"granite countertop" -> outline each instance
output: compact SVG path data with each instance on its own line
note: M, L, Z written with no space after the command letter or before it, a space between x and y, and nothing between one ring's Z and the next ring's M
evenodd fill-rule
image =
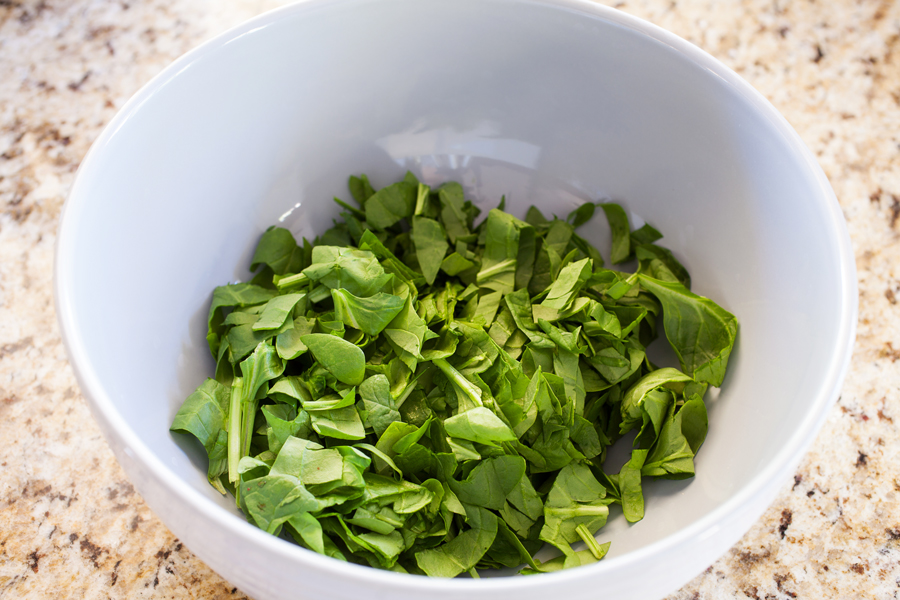
M285 2L275 0L0 0L0 598L246 598L192 555L149 510L124 476L95 424L67 363L52 300L53 251L59 215L75 172L93 140L124 102L144 83L182 53L231 26ZM848 222L858 268L860 311L857 345L841 396L811 450L766 513L734 547L670 599L896 598L900 588L900 308L900 6L889 0L626 0L613 6L664 27L703 48L742 75L781 111L816 155L833 186Z

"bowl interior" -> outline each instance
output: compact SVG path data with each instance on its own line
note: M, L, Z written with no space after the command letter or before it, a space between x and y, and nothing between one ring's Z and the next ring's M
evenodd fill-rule
M376 185L386 185L410 170L428 184L457 179L485 211L506 195L508 209L521 216L531 203L560 216L586 200L610 199L624 204L637 225L648 221L666 235L662 242L690 269L696 292L711 297L740 318L740 336L722 392L710 394L710 434L697 459L697 477L683 482L658 481L646 486L646 519L633 526L614 516L599 538L612 541L611 557L645 547L690 525L731 499L786 448L837 367L836 351L846 310L833 201L808 156L758 98L699 63L696 56L605 14L587 15L577 2L454 1L386 0L305 3L251 24L181 60L134 99L92 151L67 206L58 269L65 325L76 368L91 372L96 390L130 429L133 445L149 447L176 479L232 513L234 504L208 487L201 449L167 430L180 403L214 368L204 338L207 306L214 285L247 278L249 257L260 234L273 223L310 238L328 227L338 211L331 196L349 199L345 181L350 174L367 173ZM609 236L600 215L581 231L608 257Z

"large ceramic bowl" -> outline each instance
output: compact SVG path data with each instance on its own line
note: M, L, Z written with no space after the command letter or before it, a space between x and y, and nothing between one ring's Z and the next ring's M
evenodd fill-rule
M67 203L58 238L56 285L58 313L71 362L105 436L137 489L174 534L213 569L257 599L441 599L654 598L667 593L699 573L739 538L771 501L813 439L837 395L848 364L856 317L855 275L847 232L835 197L816 161L784 119L745 82L713 58L668 32L613 10L580 0L310 0L261 16L207 43L174 63L136 95L107 128L84 161ZM218 284L246 277L250 254L262 230L277 222L307 237L324 230L338 213L331 196L347 197L347 175L366 172L378 186L394 181L408 169L430 184L455 178L484 206L493 206L504 193L513 212L522 214L531 203L562 215L582 201L606 198L623 203L634 219L654 224L693 276L696 290L736 313L742 326L725 385L709 399L710 431L693 480L648 484L646 519L632 526L615 517L599 537L613 542L609 556L596 565L535 577L441 580L374 570L317 555L252 527L205 480L205 461L197 445L167 430L183 398L213 370L203 331L211 289ZM594 222L585 233L604 252L609 251L606 225Z

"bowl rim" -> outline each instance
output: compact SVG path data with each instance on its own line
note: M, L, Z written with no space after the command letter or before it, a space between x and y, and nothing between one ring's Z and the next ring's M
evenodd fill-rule
M650 22L589 0L498 0L509 4L534 5L573 12L636 32L664 45L721 80L781 134L782 141L813 177L824 216L837 250L841 311L837 339L826 370L827 375L817 387L811 409L768 465L715 510L682 529L644 547L577 569L568 569L535 577L492 577L480 579L440 579L396 573L334 560L266 533L218 505L191 486L177 484L181 479L142 441L122 417L89 360L72 302L73 251L87 200L83 187L96 159L143 104L194 63L243 36L257 32L289 16L336 6L377 0L301 0L257 16L214 37L176 59L136 92L122 107L91 146L79 168L62 211L56 239L53 292L59 325L69 362L101 428L121 438L123 452L140 463L161 483L169 497L202 510L208 519L227 532L259 548L331 575L352 577L362 584L381 584L424 592L456 590L460 592L486 586L495 591L513 591L524 586L553 585L591 575L597 576L674 551L691 539L705 539L718 533L722 522L748 508L782 472L795 466L824 423L848 371L855 339L858 310L858 294L855 264L849 234L840 205L820 165L790 124L760 92L713 56L688 41ZM113 450L119 451L109 434L105 435Z

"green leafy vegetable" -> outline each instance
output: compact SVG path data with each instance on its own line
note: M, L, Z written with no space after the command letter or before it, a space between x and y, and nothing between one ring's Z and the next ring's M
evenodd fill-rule
M400 312L406 303L403 298L381 292L367 298L360 298L343 289L332 289L331 293L337 319L341 320L346 326L358 329L371 336L377 336Z
M424 217L417 216L413 218L411 238L415 247L419 265L427 283L432 285L440 269L449 245L446 240L446 234L443 227L438 221Z
M173 420L171 431L193 434L203 445L209 458L208 481L221 492L226 493L220 478L225 472L227 467L226 455L227 451L227 422L231 392L229 388L212 379L207 379L184 402Z
M608 220L612 237L612 244L610 261L615 264L625 261L631 255L631 247L630 228L627 215L624 210L620 205L613 203L605 203L600 205L604 212Z
M288 230L272 227L263 234L252 260L253 281L216 287L209 310L207 341L217 365L215 379L207 379L185 400L170 429L199 439L209 459L208 481L223 494L232 491L239 509L261 529L333 558L413 574L448 578L489 568L522 566L522 574L549 572L601 561L610 546L595 539L615 502L632 524L643 517L646 478L690 478L709 426L703 398L708 385L720 386L738 331L735 317L708 299L692 293L690 275L670 251L656 244L662 234L649 224L631 232L625 209L613 203L584 203L562 219L529 208L524 222L503 211L504 201L477 223L479 211L456 182L433 189L408 172L403 180L376 191L366 176L350 177L349 188L357 207L335 198L343 219L313 242L298 243ZM605 269L602 255L575 231L593 218L600 206L612 232L611 263L638 259L634 274ZM661 325L682 366L658 368L648 360L646 346L656 338ZM630 431L636 431L629 461L615 474L604 465L610 446ZM533 555L546 542L562 554L541 563Z
M317 361L323 366L341 382L350 385L359 385L363 381L365 370L365 355L358 346L339 337L328 334L313 333L301 337L302 343L308 347Z
M305 299L305 294L285 294L271 299L263 308L262 312L252 326L253 331L266 330L276 330L284 326L296 306L300 301Z
M255 251L250 268L255 271L261 265L267 265L275 274L280 275L290 272L294 273L300 271L304 266L303 254L302 249L297 244L293 236L288 230L277 227L270 227L263 235Z
M728 360L736 340L738 325L736 317L710 300L692 293L680 283L660 281L641 274L640 283L643 288L658 298L663 308L663 323L667 338L678 356L683 370L697 381L704 382L717 387L721 385L724 378Z
M406 182L399 182L381 189L369 197L365 202L365 210L367 223L376 229L381 230L388 228L404 218L412 216L416 202L416 188Z
M488 445L493 445L506 441L515 441L517 438L510 428L492 411L484 407L477 407L444 420L444 428L449 436Z

